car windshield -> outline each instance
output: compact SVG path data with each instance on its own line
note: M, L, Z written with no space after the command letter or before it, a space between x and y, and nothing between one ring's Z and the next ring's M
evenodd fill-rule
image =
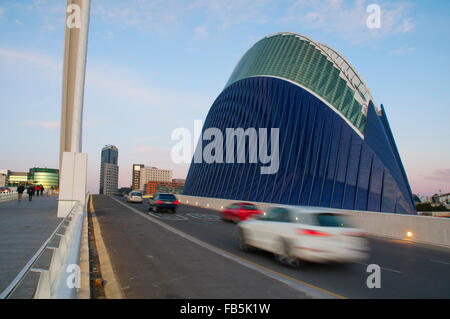
M246 210L257 210L257 209L254 205L248 204L244 205L242 205L242 208Z
M160 199L165 200L174 200L176 199L174 195L170 194L160 194L159 197Z
M315 214L316 216L317 222L319 226L326 227L351 227L348 216L343 215L341 214L325 213L321 213L319 214Z
M131 193L131 196L137 196L141 197L142 195L142 194L138 192L135 192Z

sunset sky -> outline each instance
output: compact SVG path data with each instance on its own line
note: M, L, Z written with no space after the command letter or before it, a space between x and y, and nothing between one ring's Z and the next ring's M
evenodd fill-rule
M344 55L365 81L378 105L384 104L413 193L430 194L440 191L450 193L450 101L447 96L450 88L450 1L331 1L295 0L277 1L255 0L224 1L220 0L167 1L121 0L92 0L87 63L84 108L83 151L89 154L88 188L91 193L98 193L100 154L104 144L113 144L119 148L119 186L130 186L132 163L138 163L174 170L173 178L185 178L189 166L170 162L170 149L176 142L170 140L171 132L180 126L193 130L195 120L204 120L211 105L222 90L239 59L257 40L275 32L288 31L300 33L332 47ZM0 168L26 172L31 166L58 168L62 81L62 60L64 48L65 0L1 0L0 5L0 94L2 137L0 141ZM368 29L366 8L373 2L381 7L381 29Z

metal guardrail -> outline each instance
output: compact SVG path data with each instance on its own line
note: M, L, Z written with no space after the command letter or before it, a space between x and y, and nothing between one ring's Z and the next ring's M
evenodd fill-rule
M18 198L18 193L15 191L11 191L13 192L4 193L0 193L0 202L11 200L17 200Z
M69 286L67 282L70 274L68 266L73 265L78 266L79 260L82 227L83 223L83 218L86 213L86 207L80 204L79 201L73 201L74 204L68 215L59 223L55 230L23 268L11 283L0 295L0 299L5 299L11 296L29 272L39 272L40 276L37 288L34 297L36 299L48 299L52 298L65 299L74 298L76 293L76 286ZM47 248L53 250L53 254L51 260L49 269L37 269L32 267ZM56 236L61 236L59 247L49 247L49 244ZM65 227L64 234L59 233ZM76 276L80 275L78 270Z

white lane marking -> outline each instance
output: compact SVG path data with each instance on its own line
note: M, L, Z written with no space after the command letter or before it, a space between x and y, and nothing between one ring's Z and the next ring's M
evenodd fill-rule
M384 267L379 266L381 267L380 268L384 270L389 271L396 273L403 273L400 271ZM368 266L369 264L358 262L354 262L354 263L362 265Z
M132 211L137 214L173 233L174 233L198 245L239 264L262 274L272 279L276 280L285 284L296 290L301 292L310 297L322 299L344 299L345 297L336 294L319 287L308 284L294 278L285 278L289 276L279 274L275 271L263 267L257 264L252 264L249 260L248 262L244 259L233 255L215 247L177 229L134 208L113 197L109 197L111 198Z
M213 221L220 221L221 219L219 216L207 214L195 213L186 213L187 216L198 219L202 220Z
M179 220L177 221L184 220L188 220L188 218L184 216L178 214L176 215L165 215L149 212L148 213L148 214L156 218L164 220Z
M429 259L429 261L436 263L444 264L446 265L450 265L450 263L448 262L446 262L438 260L433 259Z

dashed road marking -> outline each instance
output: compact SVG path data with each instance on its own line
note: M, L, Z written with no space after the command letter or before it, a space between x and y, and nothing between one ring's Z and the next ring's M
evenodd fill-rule
M396 273L403 273L400 271L384 267L379 266L381 267L380 268L384 270L389 271ZM354 263L366 266L370 265L369 264L358 262L354 262Z
M164 214L158 213L148 212L148 214L159 219L166 220L178 221L183 220L187 220L189 219L185 216L178 214Z
M314 298L327 298L348 299L343 296L305 282L276 271L239 256L210 244L188 234L165 223L159 218L159 220L142 212L113 197L111 198L132 211L152 222L157 224L165 229L178 235L198 245L226 258L246 267L254 270L268 277L283 283L301 292Z
M446 262L438 260L433 259L429 259L429 261L436 263L438 263L446 265L450 265L450 263L448 262Z
M186 213L187 216L198 219L202 220L213 221L221 221L221 218L218 216L209 214L195 213Z

